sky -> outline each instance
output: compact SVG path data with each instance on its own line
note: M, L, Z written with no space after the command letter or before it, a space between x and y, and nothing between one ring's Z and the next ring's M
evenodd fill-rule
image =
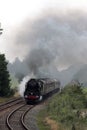
M31 50L36 50L44 48L48 49L50 47L52 48L49 50L53 52L52 57L53 59L53 56L55 60L55 64L59 65L60 68L65 67L77 62L86 63L87 49L86 40L87 42L87 18L86 20L87 12L87 0L31 0L0 0L0 19L1 25L3 29L3 33L0 37L0 51L1 53L5 53L7 59L11 62L17 57L21 59L24 59L27 55L31 54ZM54 44L52 44L52 39ZM49 36L51 37L49 40ZM41 44L43 43L44 45ZM57 47L58 49L55 48ZM83 58L84 55L84 60Z
M32 0L33 1L29 0L0 0L0 19L4 27L4 25L10 25L8 26L14 25L21 22L23 20L27 17L36 17L34 16L39 14L37 13L40 13L44 8L46 9L50 7L53 8L57 8L62 10L69 9L78 9L87 10L87 1L85 0L36 0L38 1Z

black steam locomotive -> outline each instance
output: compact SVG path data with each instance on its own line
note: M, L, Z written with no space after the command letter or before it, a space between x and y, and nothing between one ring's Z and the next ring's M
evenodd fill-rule
M52 80L53 79L44 78L42 79L31 79L26 83L25 88L24 96L26 103L31 102L35 102L40 101L45 97L50 94L56 92L58 92L60 88L60 82L54 79Z

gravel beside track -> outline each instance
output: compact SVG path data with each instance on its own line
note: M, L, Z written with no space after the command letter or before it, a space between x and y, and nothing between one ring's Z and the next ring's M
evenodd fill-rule
M25 117L25 121L24 119L26 126L27 124L28 130L39 130L38 126L37 125L37 114L38 114L40 110L41 110L46 106L44 104L41 104L37 105L32 109L29 111Z

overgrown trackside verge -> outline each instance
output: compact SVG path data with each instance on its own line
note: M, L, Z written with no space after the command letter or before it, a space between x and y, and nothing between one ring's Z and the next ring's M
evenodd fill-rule
M81 85L72 85L70 86L71 85L67 86L63 89L61 93L54 96L54 98L52 98L48 104L46 109L44 113L46 114L42 114L41 117L43 117L42 121L44 122L42 124L44 125L44 123L48 126L49 124L50 123L46 124L46 117L50 117L48 118L54 120L58 123L56 124L60 124L58 130L87 130L87 101L86 96L83 92ZM46 130L48 130L51 128L49 127L50 128ZM42 116L43 115L45 116Z

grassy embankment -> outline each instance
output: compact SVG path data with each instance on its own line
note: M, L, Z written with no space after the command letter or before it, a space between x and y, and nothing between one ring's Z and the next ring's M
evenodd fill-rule
M39 128L41 129L39 130L87 130L87 92L85 88L83 90L82 87L79 85L73 85L71 86L67 86L63 89L61 93L54 96L53 97L49 102L47 106L46 105L46 109L40 112L38 116L38 120L37 120ZM54 128L51 126L54 125ZM52 125L53 120L54 122ZM49 122L50 120L50 124Z

